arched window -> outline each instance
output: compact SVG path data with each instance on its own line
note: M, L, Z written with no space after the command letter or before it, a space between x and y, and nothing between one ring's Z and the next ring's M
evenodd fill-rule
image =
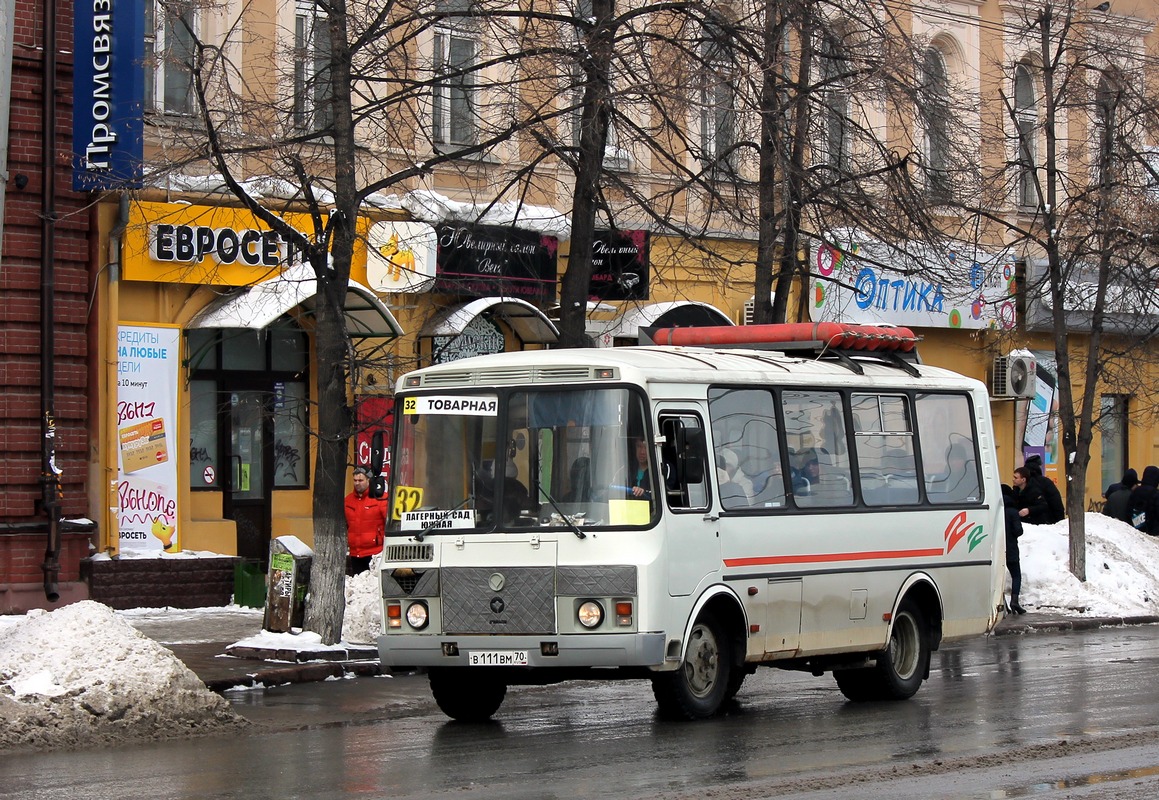
M847 59L840 42L833 36L826 36L821 43L820 65L824 91L824 107L822 113L824 151L823 163L835 170L846 171L849 166L849 125L850 99L844 77L847 71Z
M950 135L949 131L950 101L948 72L944 57L936 48L928 48L925 53L922 66L921 84L919 88L919 116L924 134L924 152L927 188L932 198L936 200L948 199L951 193L950 172Z
M1019 64L1015 66L1014 79L1014 105L1017 134L1018 160L1017 197L1020 206L1035 207L1040 203L1035 181L1035 173L1037 161L1037 135L1038 123L1037 94L1033 75L1027 65Z

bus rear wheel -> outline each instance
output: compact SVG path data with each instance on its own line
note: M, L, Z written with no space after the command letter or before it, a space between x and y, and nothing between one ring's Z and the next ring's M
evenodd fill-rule
M505 697L507 686L503 681L487 675L485 667L477 673L462 669L433 668L428 671L429 682L436 703L445 714L453 719L465 722L481 722L489 720L500 707Z
M722 626L715 616L705 612L693 626L680 667L675 671L657 675L652 679L653 691L661 715L668 718L695 720L711 717L717 713L726 699L731 685L732 663L731 644Z
M839 688L848 699L855 702L875 700L903 700L912 697L918 690L927 673L930 659L929 639L924 616L918 606L909 599L901 604L895 617L887 647L879 655L875 666L867 669L838 671L834 673Z

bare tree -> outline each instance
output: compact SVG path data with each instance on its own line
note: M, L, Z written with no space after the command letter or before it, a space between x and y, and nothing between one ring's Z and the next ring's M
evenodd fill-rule
M1159 101L1147 76L1157 62L1144 48L1145 33L1127 18L1114 18L1105 10L1088 10L1068 0L1028 5L1018 17L1008 19L1007 63L995 66L1004 76L995 140L1005 142L1006 158L990 169L969 212L1004 238L1009 248L1027 255L1021 288L1028 329L1049 331L1053 340L1070 535L1070 569L1081 581L1086 579L1085 519L1087 472L1100 413L1100 392L1108 387L1137 387L1146 349L1156 333L1155 269L1156 171L1149 143L1156 141Z

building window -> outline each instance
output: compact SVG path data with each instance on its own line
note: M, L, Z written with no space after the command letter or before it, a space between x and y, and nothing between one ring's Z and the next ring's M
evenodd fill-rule
M826 36L821 44L820 66L824 89L822 118L823 124L823 148L822 163L834 170L844 172L849 169L849 125L850 99L844 77L847 71L846 57L840 44L835 38Z
M929 48L923 58L921 85L919 89L919 118L923 129L925 169L927 190L934 202L947 200L951 197L950 164L950 101L948 72L944 57L936 48Z
M433 102L433 125L435 142L447 144L468 145L476 142L477 126L476 122L477 84L476 72L478 53L478 46L474 34L461 28L441 27L434 34L434 66L436 77Z
M617 132L616 115L616 88L614 84L610 86L609 111L609 120L602 164L605 169L617 171L629 171L632 167L631 152L620 146L620 138ZM581 141L583 104L587 80L587 76L577 63L573 65L571 72L571 88L570 95L572 99L571 130L571 145L577 149ZM595 18L592 0L576 0L575 14L577 19L593 22ZM574 44L577 57L586 51L586 42L582 31L577 25L575 31L576 39Z
M1127 443L1128 439L1127 397L1123 395L1102 395L1100 399L1100 410L1099 423L1101 446L1101 469L1102 489L1104 490L1113 483L1118 482L1129 464Z
M709 18L704 24L701 51L704 66L701 72L700 107L700 124L702 143L702 162L711 170L731 173L735 165L735 147L737 135L736 65L731 52L728 31L722 21Z
M1017 188L1019 205L1025 207L1037 207L1039 203L1035 177L1037 157L1037 133L1038 125L1037 94L1032 74L1026 65L1020 64L1015 67L1014 82L1014 96L1015 118L1017 131L1018 167Z
M145 92L146 102L151 111L165 114L192 115L196 109L194 94L193 69L196 51L197 14L193 3L179 0L175 2L146 3L145 36Z
M293 122L297 131L324 131L333 124L333 112L331 104L332 92L330 77L330 56L331 52L326 14L313 2L300 2L297 7L295 24Z
M1101 185L1106 177L1110 177L1114 150L1114 131L1116 107L1118 102L1117 93L1106 77L1100 77L1096 91L1093 124L1094 144L1095 150L1093 160L1092 178L1095 185Z

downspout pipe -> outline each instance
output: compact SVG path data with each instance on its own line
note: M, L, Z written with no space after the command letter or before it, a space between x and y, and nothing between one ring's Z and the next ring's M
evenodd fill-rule
M42 170L40 347L42 427L42 505L48 520L48 535L43 566L45 598L51 603L59 600L58 588L62 489L55 451L56 424L54 406L55 324L54 281L56 201L56 142L57 18L55 0L44 0L43 9L44 24L42 90Z

